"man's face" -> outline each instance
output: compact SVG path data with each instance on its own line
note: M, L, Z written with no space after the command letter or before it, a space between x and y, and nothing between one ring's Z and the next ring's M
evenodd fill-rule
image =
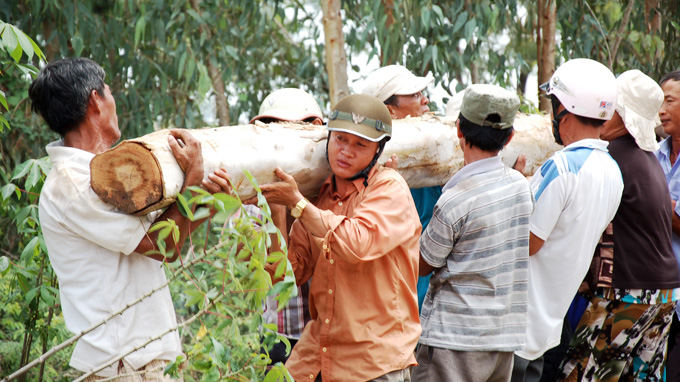
M394 119L401 119L410 115L412 117L418 117L429 111L429 99L421 92L420 92L409 95L397 95L397 101L396 105L387 105Z
M661 87L664 93L664 100L659 111L659 116L663 126L664 132L675 138L680 138L680 81L668 80Z
M337 178L344 179L348 179L369 165L378 150L378 142L374 142L349 133L333 131L331 133L328 148L328 156L331 169Z
M116 103L111 93L109 86L105 85L103 93L100 96L100 109L101 113L100 117L102 122L102 135L106 137L112 144L119 140L121 136L121 133L119 129L118 120L116 109Z

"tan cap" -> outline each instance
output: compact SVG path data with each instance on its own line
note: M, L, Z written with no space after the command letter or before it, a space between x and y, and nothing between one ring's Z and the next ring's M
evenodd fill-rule
M659 149L655 134L655 127L660 124L658 112L663 102L664 94L660 86L652 79L638 70L630 70L621 74L617 79L618 97L616 109L629 133L633 136L638 146L645 151L654 151Z
M251 119L249 123L265 118L271 118L283 121L302 121L311 117L317 117L323 120L323 116L319 106L315 99L309 94L301 89L291 88L282 88L271 93L264 99L260 107L258 115Z
M391 65L382 67L369 74L364 84L361 94L373 96L383 102L393 95L408 95L417 93L425 89L433 80L432 76L422 77L416 76L406 68L400 65Z
M330 131L336 131L349 133L376 142L386 139L390 139L392 131L391 125L392 121L388 108L378 99L374 97L362 94L354 94L346 97L339 101L329 118L327 129Z
M515 116L519 108L520 102L518 96L514 93L496 85L482 84L474 84L466 87L460 112L468 121L480 126L489 126L496 129L506 129L513 126ZM500 122L493 122L486 120L491 114L496 114L500 116Z

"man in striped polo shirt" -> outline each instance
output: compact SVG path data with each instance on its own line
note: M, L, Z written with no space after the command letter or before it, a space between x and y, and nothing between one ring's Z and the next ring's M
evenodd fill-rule
M529 249L529 221L534 206L529 184L522 174L505 166L498 155L514 134L512 125L519 106L518 95L497 86L477 84L466 88L457 125L465 166L448 181L434 209L434 214L420 241L420 276L428 275L434 271L421 313L422 333L416 357L419 364L413 371L413 381L508 381L512 370L514 352L525 345L527 317L527 293Z

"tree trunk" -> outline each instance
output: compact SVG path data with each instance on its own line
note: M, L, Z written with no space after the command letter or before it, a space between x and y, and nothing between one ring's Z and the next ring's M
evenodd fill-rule
M382 0L383 9L386 15L385 30L389 30L391 28L395 21L393 12L394 8L394 0ZM380 57L380 61L382 65L388 65L393 64L392 60L385 57L384 52L381 45Z
M539 85L547 82L555 71L555 42L556 20L556 0L538 0L537 23L536 34L537 32L538 82ZM549 113L551 110L551 104L549 99L543 97L539 97L539 109Z
M621 42L624 37L624 31L628 24L635 4L635 0L629 0L628 4L625 10L617 32L615 35L609 65L610 70L612 70L614 66L618 52L619 47Z
M315 196L330 171L325 155L327 130L322 127L289 123L273 123L268 125L263 124L191 130L192 134L202 142L205 174L211 173L218 168L225 168L230 175L236 191L245 200L256 193L242 170L248 170L260 185L278 180L273 172L277 165L297 180L301 192L308 197ZM115 147L94 157L91 163L91 186L101 199L127 213L143 214L170 205L182 186L184 177L167 143L168 130L161 130L136 139L124 141ZM395 134L388 143L379 163L382 163L394 153L400 158L398 170L412 188L445 184L454 173L463 166L463 155L459 146L454 119L444 117L440 118L427 115L419 118L409 118L393 121ZM515 121L516 134L508 146L500 154L510 167L521 152L527 156L526 174L531 174L555 151L562 148L553 142L549 119L546 115L518 115Z
M216 111L218 122L221 126L226 126L230 125L229 107L224 82L220 71L213 61L211 54L206 54L205 64L215 93L216 107ZM201 13L200 9L199 0L191 0L191 5L194 11L199 14ZM207 35L210 39L211 35L211 31L205 24L200 27Z
M342 31L341 6L341 0L322 0L322 4L324 31L326 67L328 75L329 91L331 106L331 110L342 99L350 94L348 85L347 62L344 35Z

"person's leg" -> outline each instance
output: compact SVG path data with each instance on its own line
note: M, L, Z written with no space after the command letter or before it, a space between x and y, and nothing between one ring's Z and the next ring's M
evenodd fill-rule
M680 382L680 321L676 312L673 316L673 322L670 331L668 343L668 354L666 362L666 382Z
M648 306L647 310L628 332L631 334L619 333L612 347L619 348L633 346L628 362L619 380L650 381L663 381L667 344L676 303L672 303L660 304Z
M407 368L390 372L383 375L370 381L371 382L411 382L410 367Z
M468 382L509 382L512 370L513 358L513 352L456 351L422 345L417 354L417 359L419 366L414 367L412 379L415 382L463 381Z
M622 380L645 380L656 381L661 380L664 353L670 322L670 316L674 303L652 305L642 304L630 304L619 301L594 298L577 330L561 368L558 380L612 382Z
M511 382L539 382L541 378L544 360L542 356L534 360L527 360L514 354L513 361L513 367L511 377Z

